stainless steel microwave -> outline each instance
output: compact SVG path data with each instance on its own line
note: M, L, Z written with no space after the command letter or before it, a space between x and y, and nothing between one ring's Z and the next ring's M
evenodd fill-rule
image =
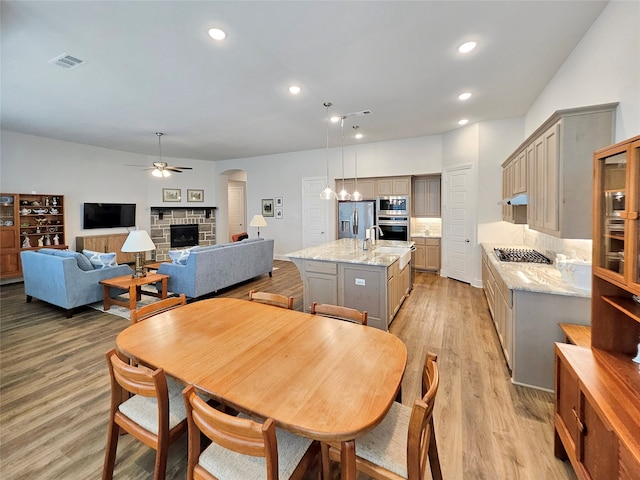
M409 196L377 196L376 212L378 216L382 215L389 216L409 216Z

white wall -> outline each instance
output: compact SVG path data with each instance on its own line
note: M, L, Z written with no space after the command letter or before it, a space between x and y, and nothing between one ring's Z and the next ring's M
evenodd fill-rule
M640 134L640 1L612 1L606 7L526 114L525 137L529 135L556 110L614 102L620 102L617 113L615 141L618 142Z
M131 167L126 165L150 166L158 157L136 154L6 131L1 131L0 191L11 193L28 193L33 192L65 195L65 213L66 241L70 248L75 249L75 237L81 235L95 235L107 233L126 233L127 228L82 230L82 210L84 202L112 202L133 203L137 204L136 217L139 228L149 229L150 206L170 205L174 206L199 205L213 206L215 195L213 166L212 162L192 160L177 160L181 166L191 166L195 169L163 179L153 177L149 171L143 171L143 167ZM181 188L183 201L179 203L162 203L162 188ZM205 200L203 204L186 202L186 188L205 189ZM171 164L176 159L165 159Z

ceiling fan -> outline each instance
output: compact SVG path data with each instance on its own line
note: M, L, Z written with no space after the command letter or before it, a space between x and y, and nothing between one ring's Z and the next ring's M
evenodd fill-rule
M164 134L161 132L155 132L158 139L159 160L152 163L153 167L146 168L143 170L152 170L152 175L159 177L167 177L171 175L171 172L178 173L182 173L183 170L192 170L192 167L176 166L172 166L162 161L161 148L161 138ZM142 166L140 165L127 165L130 166Z

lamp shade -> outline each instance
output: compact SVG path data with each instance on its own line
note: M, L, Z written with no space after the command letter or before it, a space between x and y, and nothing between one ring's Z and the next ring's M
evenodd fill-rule
M254 227L264 227L268 226L267 222L266 221L262 215L258 214L254 215L249 224L249 226Z
M121 249L122 252L141 252L146 251L155 250L155 246L149 235L146 230L135 230L130 232Z

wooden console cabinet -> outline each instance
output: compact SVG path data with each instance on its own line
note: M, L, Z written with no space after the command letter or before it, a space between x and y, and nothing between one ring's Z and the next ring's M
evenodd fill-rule
M632 297L640 295L640 219L640 135L629 140L595 152L594 158L593 219L593 270L591 313L591 348L570 345L556 344L556 381L555 454L558 458L569 458L580 480L640 479L640 365L631 359L636 356L640 339L640 304Z
M82 236L76 237L76 250L80 252L84 249L94 251L107 253L109 252L113 252L117 253L116 260L118 264L135 262L135 253L125 252L121 251L122 246L128 236L128 232L123 234L113 234L89 236Z

